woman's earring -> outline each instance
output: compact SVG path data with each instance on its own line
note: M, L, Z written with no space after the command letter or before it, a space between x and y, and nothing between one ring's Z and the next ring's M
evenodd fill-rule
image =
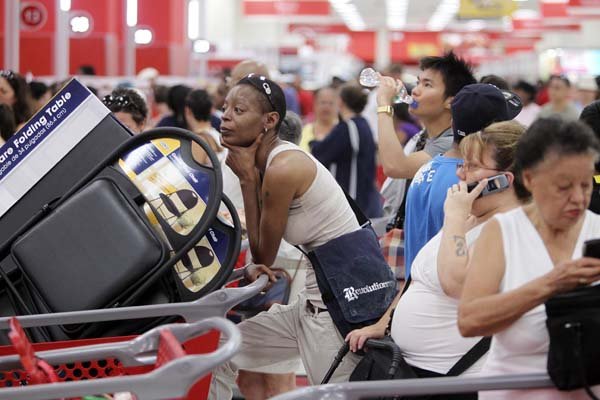
M268 130L265 126L264 131L264 133L267 134L268 132Z

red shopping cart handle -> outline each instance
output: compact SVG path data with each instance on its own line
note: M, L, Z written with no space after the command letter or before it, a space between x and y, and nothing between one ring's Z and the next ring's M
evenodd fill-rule
M0 400L41 400L59 398L69 398L102 393L132 392L136 394L137 398L147 400L158 400L178 398L183 398L199 380L216 367L231 359L241 346L241 335L238 328L231 322L221 317L212 317L193 324L193 328L204 332L216 329L221 332L226 340L216 351L205 354L185 355L147 373L76 381L24 386L20 387L7 387L0 390ZM105 349L105 356L111 356L111 350L108 345ZM174 329L176 324L168 325L169 329ZM135 339L129 343L135 347ZM176 338L178 333L173 333Z
M19 357L21 363L25 371L29 376L28 382L31 384L54 383L59 381L57 374L49 364L42 360L38 359L35 355L33 347L16 317L12 317L10 321L10 330L8 334L9 338L15 349Z

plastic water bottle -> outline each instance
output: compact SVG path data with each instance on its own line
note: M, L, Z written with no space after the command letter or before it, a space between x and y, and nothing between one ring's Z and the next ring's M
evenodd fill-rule
M379 86L380 81L378 73L372 68L366 68L361 71L359 78L359 82L362 86L372 88ZM403 83L399 81L399 86L398 91L394 99L394 103L401 103L412 104L413 100Z

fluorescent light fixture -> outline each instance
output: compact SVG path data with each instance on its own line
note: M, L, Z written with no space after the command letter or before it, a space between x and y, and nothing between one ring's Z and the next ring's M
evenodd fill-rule
M188 38L192 40L197 39L200 35L200 29L199 25L200 21L199 19L200 11L200 4L198 0L189 0L188 7Z
M346 25L349 29L354 31L363 30L366 28L366 25L358 10L351 0L329 0L330 4L334 9L340 16Z
M193 42L193 48L194 52L199 53L205 53L209 52L210 48L210 43L208 40L202 39L198 39Z
M141 29L137 29L134 34L134 40L136 44L145 45L149 44L152 42L153 36L152 31L148 29L143 28Z
M70 27L72 32L77 33L85 33L89 31L90 29L90 20L87 16L79 15L70 19Z
M70 11L71 7L71 0L60 0L60 7L61 11Z
M459 0L443 0L438 6L436 10L429 20L427 24L427 29L433 31L440 31L444 29L448 24L455 16L459 9L460 4Z
M133 27L137 25L138 11L138 4L137 0L126 0L126 20L127 24L129 27Z
M514 11L511 16L515 19L535 19L540 17L540 13L538 11L531 9L519 9L515 11Z
M471 20L467 22L466 26L467 30L472 31L478 31L483 30L486 26L485 22L486 21L474 19L476 20Z
M399 30L403 28L406 24L407 11L409 0L386 0L386 13L387 25L389 29L394 30Z

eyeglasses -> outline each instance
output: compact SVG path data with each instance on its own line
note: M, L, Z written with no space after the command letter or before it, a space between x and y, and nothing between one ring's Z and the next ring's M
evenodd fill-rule
M104 96L103 100L102 100L104 104L108 107L114 105L122 107L124 107L130 104L132 104L131 99L127 96L120 95L118 96L114 96L111 94Z
M128 112L132 114L139 114L143 120L145 118L145 114L143 110L139 106L135 104L129 96L125 95L121 95L115 96L110 94L105 96L102 101L106 107L107 107L113 112L118 112L126 110Z
M497 171L499 172L500 170L496 168L492 168L484 166L478 164L474 164L463 162L462 163L458 163L456 166L457 171L461 170L462 172L466 173L475 169Z
M16 78L16 76L14 72L10 70L0 70L0 77L6 78L8 80L12 80Z
M0 76L3 77L11 79L15 77L15 73L13 71L9 70L0 70Z

